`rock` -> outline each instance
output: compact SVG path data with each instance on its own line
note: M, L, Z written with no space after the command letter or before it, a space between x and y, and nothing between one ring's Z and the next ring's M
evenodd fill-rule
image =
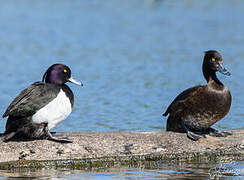
M23 150L25 151L21 151L19 154L19 159L24 159L29 155L27 151Z
M16 167L44 168L58 167L62 167L78 169L100 167L118 166L123 165L150 163L153 163L159 160L164 162L191 161L197 162L206 161L215 161L220 158L223 159L225 158L235 160L244 160L244 156L240 156L244 151L243 138L244 140L244 130L235 130L231 136L225 137L212 137L208 136L197 141L193 141L187 138L185 133L163 132L162 133L156 132L107 132L103 133L99 132L89 133L56 133L61 135L65 135L72 139L74 143L60 143L48 140L18 141L12 141L5 143L0 141L1 152L0 155L0 169L10 169Z

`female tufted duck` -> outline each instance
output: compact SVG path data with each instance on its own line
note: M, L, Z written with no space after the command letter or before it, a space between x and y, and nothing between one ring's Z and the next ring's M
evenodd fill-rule
M231 104L231 96L230 92L226 86L217 78L216 73L218 71L225 75L230 76L230 73L224 68L223 63L222 57L219 52L214 50L210 50L205 52L202 68L203 74L207 82L207 85L202 85L193 87L186 90L177 96L167 109L163 116L167 116L169 114L167 121L167 131L181 132L186 132L188 137L189 138L196 141L207 134L212 135L210 136L224 137L232 134L228 132L220 132L210 127L221 119L229 112Z

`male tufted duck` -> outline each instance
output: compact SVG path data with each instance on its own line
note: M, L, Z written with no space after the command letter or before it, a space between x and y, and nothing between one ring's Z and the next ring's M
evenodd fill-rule
M64 83L69 82L82 86L82 83L77 81L71 77L71 71L69 67L63 64L54 64L48 68L43 77L42 82L36 82L31 85L22 91L13 101L9 106L3 116L8 118L6 125L6 129L3 136L3 141L8 141L13 138L17 137L35 139L47 139L62 142L72 142L68 137L54 134L50 133L49 130L55 127L64 120L65 120L72 110L74 102L74 97L71 89Z

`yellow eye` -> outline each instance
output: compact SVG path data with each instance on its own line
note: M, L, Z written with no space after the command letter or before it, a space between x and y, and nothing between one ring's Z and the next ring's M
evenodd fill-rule
M215 62L215 58L210 59L213 61L211 62Z
M67 70L66 69L63 70L66 74Z

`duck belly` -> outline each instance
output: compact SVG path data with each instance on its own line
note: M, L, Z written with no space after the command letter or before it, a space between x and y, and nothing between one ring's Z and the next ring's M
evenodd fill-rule
M186 117L182 119L184 124L189 128L193 130L197 130L199 131L204 130L209 128L218 121L221 120L222 117L218 116L219 115L212 112L203 112L201 113L197 113L193 115L186 116Z
M185 124L190 128L196 130L202 130L210 128L211 126L222 119L229 112L231 104L231 96L229 91L226 91L226 93L218 92L208 94L204 96L205 95L201 96L205 98L199 100L197 104L194 105L192 109L188 109L186 114L185 115L182 119L184 123Z
M69 99L66 95L64 91L61 89L59 93L55 99L54 99L45 106L39 110L33 115L32 120L35 123L41 124L42 123L46 123L48 124L48 128L49 130L55 127L60 123L66 119L71 112L72 110L71 103Z

